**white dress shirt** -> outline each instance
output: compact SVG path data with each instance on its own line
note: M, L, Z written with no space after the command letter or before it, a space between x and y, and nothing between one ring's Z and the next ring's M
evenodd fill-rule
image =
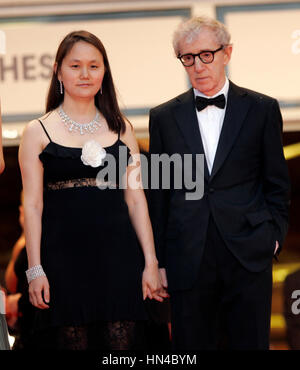
M225 83L222 89L218 93L213 96L207 96L202 93L194 88L194 92L195 96L199 96L207 98L213 98L219 95L224 94L226 101L224 110L213 105L209 105L204 109L200 111L196 110L198 121L200 131L209 173L211 173L219 139L224 119L227 103L228 92L229 86L229 81L227 77Z

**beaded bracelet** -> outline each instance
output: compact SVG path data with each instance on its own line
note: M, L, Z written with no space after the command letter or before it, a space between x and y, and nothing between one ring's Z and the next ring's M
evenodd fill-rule
M38 277L42 276L46 276L46 275L41 265L36 265L26 270L26 273L28 284L33 280L37 278Z

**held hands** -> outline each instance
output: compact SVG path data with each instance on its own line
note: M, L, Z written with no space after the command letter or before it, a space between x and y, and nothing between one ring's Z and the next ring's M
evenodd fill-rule
M166 273L166 269L164 268L160 268L159 271L161 279L162 285L165 290L167 290L168 286L167 276Z
M49 304L45 304L50 302L50 293L48 280L46 276L40 276L38 277L37 277L29 283L29 298L32 305L36 307L41 309L45 309L49 308ZM44 295L44 299L43 301L43 297Z
M146 265L144 270L143 272L142 281L143 297L144 301L147 297L150 299L154 299L160 302L162 302L164 298L170 297L169 296L165 289L164 289L160 273L157 264L152 264L150 265Z

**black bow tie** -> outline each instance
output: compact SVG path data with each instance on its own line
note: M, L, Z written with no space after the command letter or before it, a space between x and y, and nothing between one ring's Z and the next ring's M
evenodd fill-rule
M224 94L221 94L214 98L208 98L197 96L196 99L196 107L198 111L200 111L207 107L209 105L214 105L219 108L223 109L225 106L225 98Z

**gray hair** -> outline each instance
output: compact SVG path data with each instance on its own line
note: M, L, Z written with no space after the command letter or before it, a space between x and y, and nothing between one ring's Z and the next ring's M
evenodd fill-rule
M182 22L175 31L173 35L173 46L176 56L180 55L179 54L179 50L180 42L184 40L189 43L195 40L200 33L204 28L209 29L213 32L216 38L216 41L222 45L229 45L231 36L229 32L224 24L212 18L201 16L191 18Z

